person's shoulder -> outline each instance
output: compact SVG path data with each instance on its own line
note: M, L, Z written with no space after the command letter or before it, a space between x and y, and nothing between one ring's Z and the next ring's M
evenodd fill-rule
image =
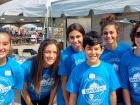
M83 62L75 66L74 69L75 70L79 72L80 70L81 72L83 68L84 70L87 65L86 61Z
M100 60L101 64L100 62L100 66L111 66L111 64L102 60Z
M78 81L80 77L81 79L81 77L87 70L88 68L89 70L89 67L86 62L82 62L82 63L74 67L71 73L71 75L76 77L76 78Z
M33 61L28 59L26 60L21 64L24 65L28 65L32 64Z
M123 54L121 59L125 59L126 61L125 62L129 61L130 60L131 60L132 55L133 57L133 49L132 49L128 51L127 51Z
M66 48L61 52L61 56L64 58L69 56L73 54L74 52L72 50L71 46L70 46Z
M22 68L20 64L16 61L13 59L9 57L8 58L8 66L10 66L10 67L13 72L14 73L15 73L19 70L22 70Z
M77 65L85 61L86 60L86 56L84 52L83 51L79 51L79 52L73 54L71 57L72 62L75 62L76 64Z
M7 57L8 60L7 60L10 65L16 66L20 65L17 61L10 57Z
M102 68L106 68L107 71L113 69L113 66L109 63L101 60L100 66L102 66Z
M71 50L71 46L66 47L62 52L62 53L66 54L65 53L71 52L72 48Z
M118 48L119 47L123 49L131 49L131 45L129 43L123 42L119 42L118 44Z
M75 57L85 55L84 51L80 51L78 52L73 54L72 57Z

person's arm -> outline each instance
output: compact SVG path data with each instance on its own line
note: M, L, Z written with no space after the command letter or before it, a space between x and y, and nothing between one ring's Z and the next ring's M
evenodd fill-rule
M25 82L23 86L22 95L22 96L24 100L27 105L33 105L29 95L27 89L27 83Z
M116 91L114 91L110 93L110 105L117 105L117 100Z
M61 76L61 83L62 87L61 85L63 95L65 102L66 105L68 105L69 101L69 94L66 90L65 88L67 81L67 76Z
M49 102L48 105L53 105L54 99L56 95L58 85L58 81L54 88L51 89Z
M131 102L129 90L125 89L121 90L123 91L123 96L125 104L126 105L131 105Z
M69 105L76 105L77 97L77 95L73 93L70 94Z

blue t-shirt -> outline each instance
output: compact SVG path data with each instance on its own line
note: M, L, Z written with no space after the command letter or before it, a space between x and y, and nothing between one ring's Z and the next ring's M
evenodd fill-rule
M119 71L120 60L123 54L131 49L130 45L129 45L125 43L121 43L123 42L119 43L118 42L117 48L113 50L109 50L105 48L104 52L103 53L100 58L102 59L100 60L102 60L111 64L112 64L115 69L115 70L117 74L119 80L120 78L118 70Z
M140 56L137 56L135 55L133 50L130 50L130 51L123 55L121 60L120 69L121 83L122 87L129 90L131 98L135 101L138 102L140 102Z
M109 64L101 61L99 65L95 67L92 67L86 64L88 63L84 62L75 67L70 77L66 86L66 90L71 93L75 93L77 96L77 100L76 105L109 105L109 93L113 92L114 91L118 88L120 87L120 85L113 67Z
M62 61L65 63L63 65L59 64L61 65L59 71L61 69L61 73L59 73L59 75L63 75L67 76L67 80L68 79L71 73L71 72L75 66L85 61L86 59L86 57L83 51L75 52L76 51L72 50L72 47L68 47L67 50L63 50L65 51L63 56L64 57L61 57L66 59ZM64 98L62 98L63 96L62 95L62 91L60 86L62 85L59 85L58 90L58 97L57 95L58 99L57 97L58 103L58 105L65 105ZM63 67L64 69L62 69ZM63 73L62 71L63 70Z
M70 60L70 64L71 64L69 69L68 70L68 77L69 77L74 68L78 65L84 62L85 60L86 62L86 56L84 52L83 51L79 51L79 52L72 55Z
M42 78L40 82L40 91L38 93L36 92L31 80L29 77L30 77L30 73L32 65L32 61L30 60L25 61L22 65L22 66L24 70L24 79L25 77L24 81L28 84L27 90L32 101L33 100L39 100L45 97L50 95L51 88L54 83L54 78L51 77L53 72L52 71L54 70L49 70L48 68L44 68L42 74Z
M72 46L70 46L65 49L63 50L65 51L62 51L61 55L60 59L61 57L59 67L58 74L62 76L63 75L67 75L67 68L68 70L70 65L69 65L71 54L72 56L75 52L76 53L72 48Z
M16 89L20 91L22 88L23 86L24 76L23 72L24 73L22 68L16 61L9 57L7 57L7 61L5 65L0 66L0 105L7 105L12 102L12 101L14 98L14 89Z
M65 77L68 73L67 72L67 68L68 70L70 66L70 62L69 64L70 60L71 54L72 56L75 52L76 53L72 48L72 46L70 46L68 47L61 52L60 58L60 62L59 66L58 75L63 76L61 75L65 75ZM61 80L60 80L58 85L57 96L57 105L65 105L65 104L62 92L61 85Z

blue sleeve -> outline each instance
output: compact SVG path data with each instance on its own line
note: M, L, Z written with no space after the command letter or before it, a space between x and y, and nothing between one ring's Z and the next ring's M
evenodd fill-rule
M22 65L22 67L24 71L24 81L27 82L30 74L31 66L32 65L30 61L25 61Z
M112 65L110 65L110 77L109 80L110 80L109 84L110 82L109 87L109 91L110 93L118 89L119 87L120 89L120 84L115 71Z
M132 48L130 44L128 44L128 48L127 51L133 50L132 49Z
M68 75L68 70L70 67L70 57L67 55L63 55L65 56L62 56L59 66L58 75L62 76L63 75Z
M24 78L24 72L22 67L18 64L16 64L15 67L16 67L14 71L14 81L15 79L14 83L14 87L13 88L18 90L22 90L23 86Z
M70 66L70 71L72 71L76 65L77 65L75 60L73 55L70 60L71 65Z
M120 76L120 81L122 88L128 89L129 87L129 81L127 72L127 68L126 64L127 60L125 60L126 56L124 56L126 55L122 56L120 63L120 68L119 72Z
M65 66L66 63L64 62L68 61L65 59L69 56L65 55L63 55L63 53L61 53L61 57L59 66L58 75L61 75L59 76L67 74L66 73L66 64Z
M76 93L77 95L78 92L78 87L79 89L78 84L76 77L75 73L76 75L75 71L77 70L73 70L72 74L71 74L69 79L68 80L67 84L66 85L66 90L71 93Z
M24 73L23 69L19 63L18 63L14 60L9 58L9 62L11 62L10 65L12 71L14 82L14 84L12 88L14 89L21 90L22 90L24 79Z

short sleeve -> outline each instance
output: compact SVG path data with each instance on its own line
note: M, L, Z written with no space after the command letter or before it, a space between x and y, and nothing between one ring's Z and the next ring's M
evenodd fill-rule
M110 80L109 84L110 82L109 87L109 91L110 93L118 89L119 87L120 89L120 84L118 78L114 69L112 65L110 65L110 77L109 80Z
M14 88L18 90L21 90L23 88L24 76L24 72L22 67L20 65L17 69L17 71L15 75L15 81Z
M24 71L24 82L26 82L30 79L29 78L31 67L31 61L25 61L22 65L22 67Z
M70 76L70 79L69 77L68 81L66 85L66 89L68 92L77 94L78 93L78 89L79 85L78 87L78 82L76 78L76 77L75 73L76 75L75 71L77 70L74 70Z
M129 81L127 71L127 67L125 62L126 62L125 58L126 58L125 54L124 56L122 56L120 63L120 68L119 72L120 76L120 81L122 88L128 89L129 87Z
M69 69L71 64L70 61L71 61L70 56L69 58L67 54L67 56L65 55L64 55L61 60L59 66L58 75L63 76L61 75L66 75L66 77L69 73L68 74L68 69ZM64 58L64 56L65 56L65 57Z

